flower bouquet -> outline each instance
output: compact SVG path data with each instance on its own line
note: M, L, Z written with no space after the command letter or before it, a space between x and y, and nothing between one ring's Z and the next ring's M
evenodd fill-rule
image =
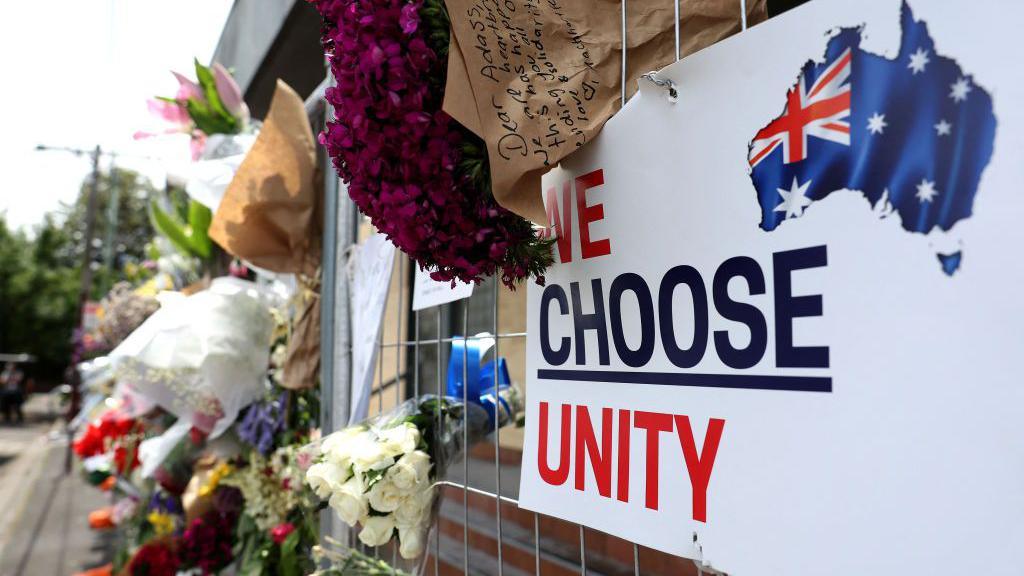
M307 574L314 569L309 552L317 542L318 517L313 511L315 502L312 494L303 481L304 472L310 461L308 453L299 445L293 444L280 447L265 456L257 450L250 450L248 461L221 479L221 485L237 489L244 504L238 522L235 551L240 574L256 576L266 574Z
M160 307L156 298L139 294L126 282L119 282L112 287L101 303L104 313L99 324L99 331L107 345L111 349L115 348Z
M110 354L118 381L127 384L184 422L215 438L228 429L241 409L264 394L273 322L270 310L270 298L252 283L232 278L216 278L208 290L167 301Z
M112 475L117 474L124 475L139 466L138 447L143 435L143 427L140 420L117 409L107 411L91 422L73 443L72 448L75 454L82 459L88 481L94 485L99 485Z
M447 465L464 453L465 449L499 427L512 423L522 408L521 394L509 381L504 359L473 367L467 362L465 371L487 385L462 389L463 360L458 358L458 370L449 369L448 396L424 395L404 402L391 411L324 437L318 446L319 454L306 473L306 481L349 527L360 525L359 540L367 546L382 546L397 533L399 554L406 560L422 556L435 507L436 484L444 475ZM472 347L458 343L453 344L453 350L483 350L476 338Z
M217 62L208 68L195 60L196 81L176 72L172 72L180 84L175 97L157 97L148 102L149 111L168 125L162 134L184 133L190 135L190 146L193 163L185 176L186 190L190 196L210 209L215 211L228 185L255 139L255 129L240 88L227 69ZM139 139L159 135L151 132L137 132L134 138Z

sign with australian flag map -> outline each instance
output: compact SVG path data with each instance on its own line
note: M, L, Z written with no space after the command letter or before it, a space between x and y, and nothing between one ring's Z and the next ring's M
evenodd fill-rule
M1024 15L1024 5L993 0L814 0L656 72L593 141L544 177L542 189L556 258L544 285L528 286L526 429L519 506L694 560L706 573L810 575L827 574L1020 574L1024 524L1024 280L1024 74L1013 49Z

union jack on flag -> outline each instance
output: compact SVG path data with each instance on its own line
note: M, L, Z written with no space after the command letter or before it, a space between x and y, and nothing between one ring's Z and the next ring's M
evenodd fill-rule
M807 73L802 73L796 85L787 92L785 112L755 135L749 159L750 166L755 166L765 158L776 148L781 146L783 153L783 162L787 164L800 161L806 157L808 135L850 146L850 82L852 53L848 47L807 88Z

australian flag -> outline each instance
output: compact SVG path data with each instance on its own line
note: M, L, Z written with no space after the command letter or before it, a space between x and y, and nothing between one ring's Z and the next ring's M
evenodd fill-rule
M905 2L901 12L902 41L898 57L892 60L860 49L861 29L844 28L828 41L824 61L805 63L796 85L787 92L783 114L758 131L750 145L748 159L762 212L761 228L770 232L786 219L799 218L811 203L843 188L858 191L882 214L898 213L904 230L927 234L936 227L947 232L956 222L970 216L982 172L992 155L996 125L991 96L951 58L938 54L924 22L915 19ZM945 271L951 274L959 266L960 253L938 255Z

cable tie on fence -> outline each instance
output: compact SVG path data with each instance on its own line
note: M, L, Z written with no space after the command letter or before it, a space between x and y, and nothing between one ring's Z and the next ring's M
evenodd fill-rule
M656 72L652 71L641 75L641 78L645 79L658 86L667 89L669 102L677 102L678 94L675 83L671 80L666 78L659 78Z

